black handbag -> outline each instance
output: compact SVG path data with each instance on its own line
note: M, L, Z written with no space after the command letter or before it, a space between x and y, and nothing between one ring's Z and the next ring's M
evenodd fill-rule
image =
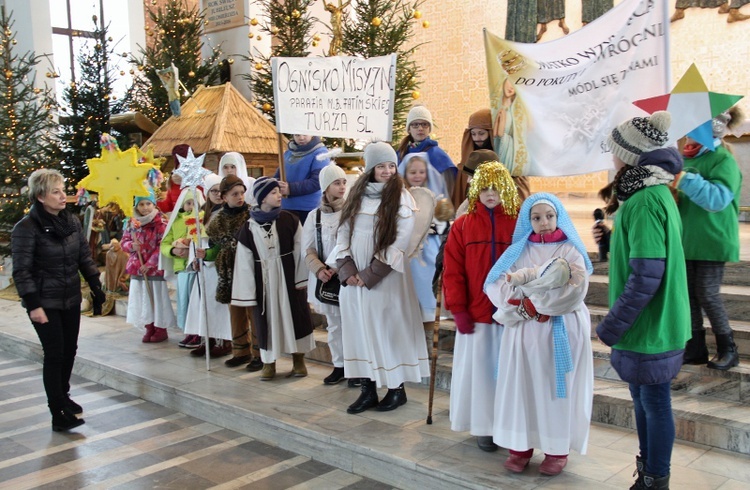
M316 279L315 291L314 291L316 299L322 303L337 306L339 306L339 293L341 284L338 275L334 274L328 281L324 283L320 279ZM321 223L321 212L318 208L316 215L317 252L319 258L324 259L323 255ZM330 268L326 265L326 269Z

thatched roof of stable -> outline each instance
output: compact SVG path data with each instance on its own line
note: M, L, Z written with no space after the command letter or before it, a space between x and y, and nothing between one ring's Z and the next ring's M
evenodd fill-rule
M180 117L171 117L155 131L151 137L144 143L143 147L154 146L154 156L170 156L173 147L179 144L189 144L196 155L206 153L221 153L231 151L242 153L271 154L278 155L278 140L275 126L268 120L230 83L219 86L201 87L196 90L192 97L182 104Z

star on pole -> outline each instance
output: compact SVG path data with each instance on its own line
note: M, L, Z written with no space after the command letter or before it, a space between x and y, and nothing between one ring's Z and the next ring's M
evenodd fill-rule
M202 185L204 177L212 172L207 169L203 168L205 153L199 157L194 156L192 148L189 148L187 156L176 155L180 165L174 172L174 174L182 178L181 187L183 189L187 187L195 188L196 187Z
M715 146L712 128L712 119L735 105L744 96L720 93L710 91L699 72L695 64L692 64L674 87L670 93L633 102L638 107L651 114L660 110L665 110L670 112L672 116L672 123L669 129L669 143L674 142L687 134L697 142L713 150Z
M132 216L132 210L135 197L146 197L150 195L150 191L146 184L149 172L157 167L153 165L138 163L138 149L133 147L123 152L108 134L104 133L101 139L102 151L100 157L87 159L90 174L79 182L78 187L97 192L99 196L99 203L103 205L113 202L117 204L126 216Z

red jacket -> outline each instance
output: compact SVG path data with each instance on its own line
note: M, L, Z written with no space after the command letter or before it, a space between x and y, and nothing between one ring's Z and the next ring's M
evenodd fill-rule
M492 324L493 305L483 291L484 282L491 268L507 248L511 245L517 218L505 215L502 205L490 210L478 201L474 213L460 216L451 227L444 252L444 264L443 281L445 304L446 308L455 313L468 311L475 322Z

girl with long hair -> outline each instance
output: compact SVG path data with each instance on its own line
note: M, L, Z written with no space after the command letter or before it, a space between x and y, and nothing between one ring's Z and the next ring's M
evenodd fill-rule
M341 281L340 304L343 329L344 365L346 378L362 378L361 395L346 411L352 415L376 407L381 411L392 411L407 402L404 381L418 382L429 375L427 351L423 335L420 310L410 273L407 251L414 226L415 202L397 172L396 153L388 143L374 142L364 149L365 170L351 190L342 211L336 246L329 256L328 264L336 267ZM389 390L382 401L378 400L376 387L386 385Z

